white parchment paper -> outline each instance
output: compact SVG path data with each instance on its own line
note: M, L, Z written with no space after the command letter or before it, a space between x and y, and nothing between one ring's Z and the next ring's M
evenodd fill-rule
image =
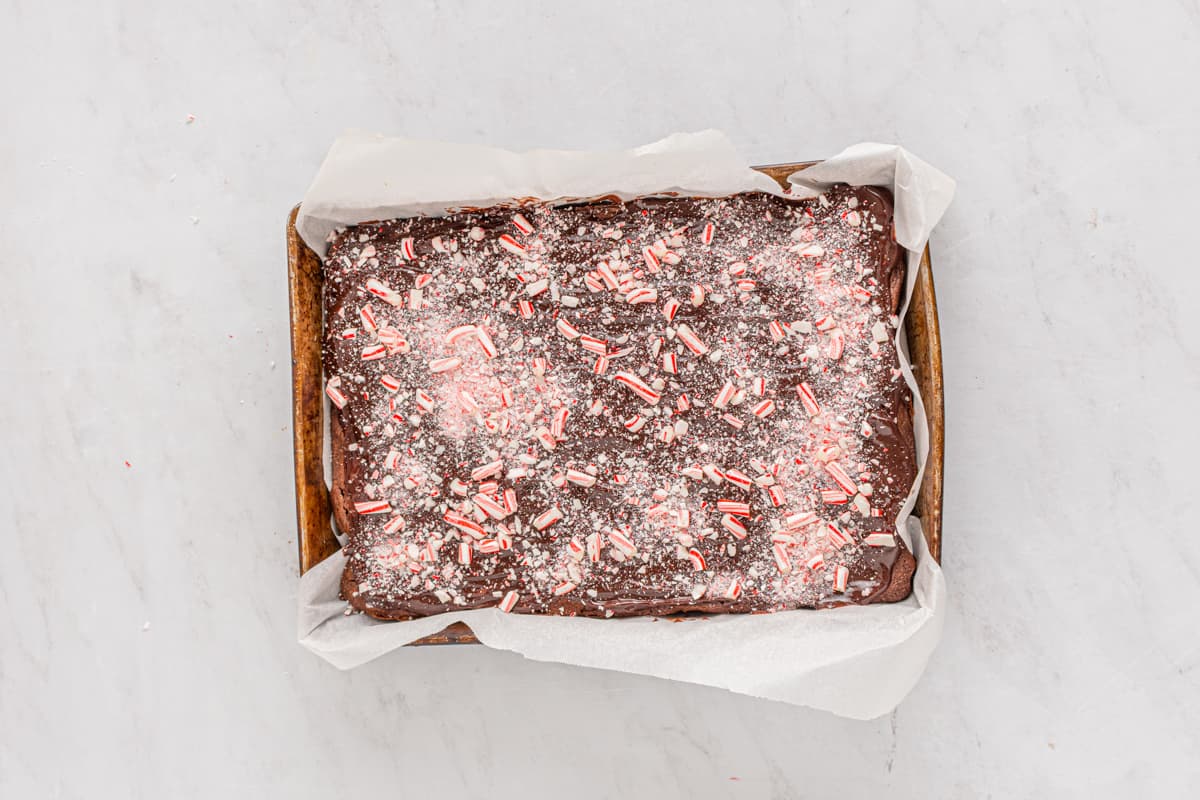
M339 551L302 577L299 592L299 641L340 669L352 668L462 620L484 644L535 659L623 671L720 687L736 692L822 709L847 717L870 719L890 712L914 686L940 637L947 605L943 574L928 553L918 519L909 515L921 480L919 475L898 522L918 561L911 597L902 603L755 615L718 615L672 623L650 618L607 620L505 614L494 609L455 612L407 622L381 622L360 614L345 616L347 604L336 596L345 559ZM542 150L519 153L486 147L418 141L359 133L346 134L335 142L304 199L297 224L303 239L323 255L327 233L338 227L364 221L445 212L455 208L492 205L526 197L553 199L618 194L625 198L670 192L711 197L752 190L780 193L776 182L749 168L723 133L678 134L633 150L600 152ZM830 159L790 177L793 196L815 196L824 187L837 182L886 186L896 195L896 239L907 249L909 296L922 249L953 196L954 181L898 146L859 143ZM910 366L902 354L902 368L914 395L917 453L922 475L928 453L928 426ZM897 335L903 353L903 327Z

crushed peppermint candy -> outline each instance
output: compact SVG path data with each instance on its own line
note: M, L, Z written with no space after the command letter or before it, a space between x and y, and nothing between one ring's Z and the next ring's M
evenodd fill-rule
M343 430L344 493L352 513L347 557L359 583L352 601L367 609L401 616L488 605L513 612L625 616L662 608L752 611L866 602L883 593L901 541L893 524L916 476L907 395L895 348L901 265L891 234L891 205L875 190L842 188L802 201L752 194L713 199L667 198L561 206L534 203L427 218L365 224L335 232L325 265L327 395ZM662 603L621 593L650 585Z

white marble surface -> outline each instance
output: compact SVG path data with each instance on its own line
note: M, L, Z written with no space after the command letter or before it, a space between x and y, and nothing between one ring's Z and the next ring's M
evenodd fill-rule
M409 796L470 797L878 797L889 787L898 797L1177 797L1200 782L1200 547L1195 486L1200 355L1195 185L1200 181L1200 8L1191 0L1052 10L1041 4L896 3L868 12L813 1L716 12L688 2L485 6L324 3L62 4L8 0L0 27L0 225L3 319L0 497L0 797L120 798ZM933 243L944 338L948 425L945 564L954 605L943 642L921 684L892 716L866 724L686 685L538 663L480 648L418 649L340 674L294 644L295 577L283 223L333 136L346 126L510 146L629 146L681 128L722 127L756 163L825 156L856 140L898 141L960 179L958 196Z

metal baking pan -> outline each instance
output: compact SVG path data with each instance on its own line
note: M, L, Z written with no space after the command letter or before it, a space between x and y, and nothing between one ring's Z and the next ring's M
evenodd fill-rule
M295 226L299 205L288 216L287 243L292 357L292 406L299 565L301 575L340 548L332 527L329 490L324 477L323 450L329 427L324 416L323 377L321 359L322 317L322 267L320 259L301 239ZM940 562L944 440L943 382L939 326L929 248L923 253L905 322L909 354L924 403L930 431L930 451L914 512L920 518L931 555ZM464 623L455 623L438 633L412 643L416 645L479 643ZM786 186L787 176L818 162L807 162L755 167Z

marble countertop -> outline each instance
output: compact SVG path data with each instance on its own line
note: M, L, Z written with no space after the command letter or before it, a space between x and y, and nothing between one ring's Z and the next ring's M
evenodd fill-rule
M1053 11L1041 4L896 3L870 11L809 2L714 12L690 3L471 5L221 3L173 7L152 3L10 4L0 38L5 133L0 151L0 237L4 242L1 430L8 455L0 470L0 797L364 797L382 789L443 797L878 797L889 788L901 797L1174 797L1200 782L1200 539L1190 527L1197 518L1194 410L1200 393L1200 274L1195 258L1200 10L1193 1ZM626 147L678 130L722 127L755 164L823 157L857 140L897 141L958 179L958 195L932 243L945 349L947 440L944 564L953 605L943 641L922 682L892 715L866 723L685 684L535 662L483 648L423 648L394 654L343 674L297 646L284 221L335 135L346 127L515 147Z

